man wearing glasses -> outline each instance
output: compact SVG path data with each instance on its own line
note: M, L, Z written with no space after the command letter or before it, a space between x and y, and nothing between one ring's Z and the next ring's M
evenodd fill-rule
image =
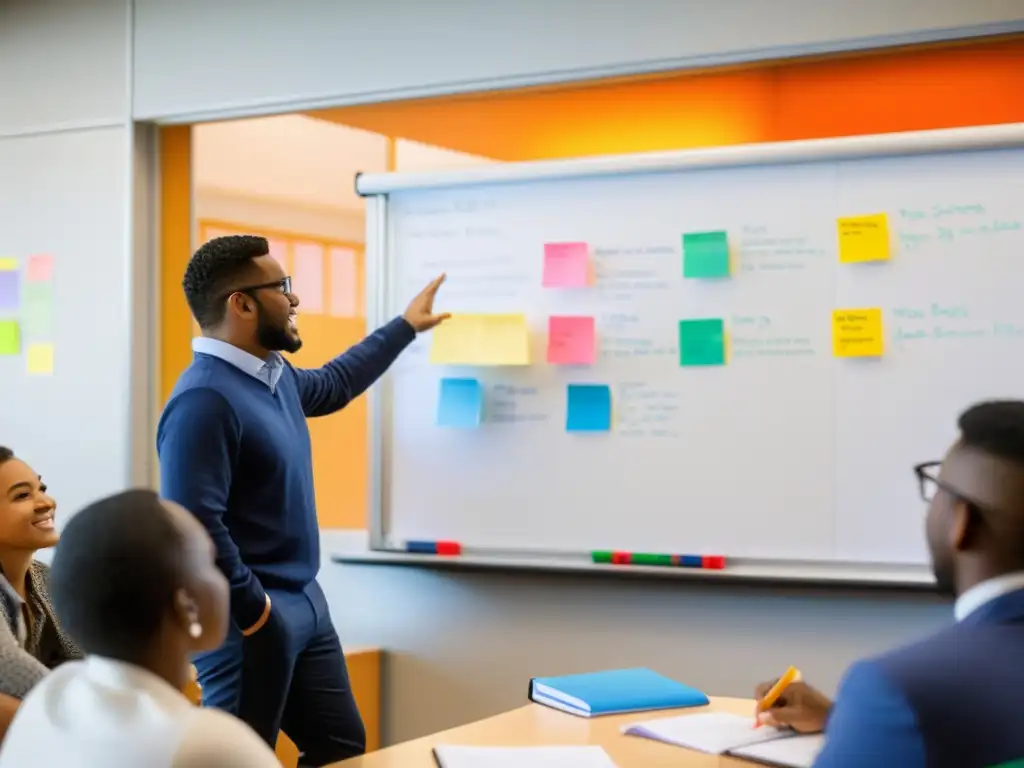
M905 768L990 768L1024 764L1024 730L1020 704L1024 685L1024 401L978 403L962 414L958 422L960 435L941 462L927 462L914 468L923 498L928 504L926 535L938 589L956 598L953 624L928 638L876 658L856 663L846 673L835 703L804 683L792 683L773 707L758 714L764 723L791 727L803 733L825 731L827 744L815 763L816 768L851 768L872 765ZM771 685L766 683L756 690L759 702Z
M193 341L194 360L178 381L159 421L157 440L163 496L186 507L205 525L217 549L217 563L230 581L232 623L225 646L195 659L205 703L237 714L273 746L282 727L296 743L308 765L322 766L365 751L364 727L350 689L344 657L322 590L315 580L320 564L320 541L314 499L310 438L305 418L332 414L361 394L382 375L419 332L433 328L448 316L432 312L441 275L411 302L406 312L319 369L294 369L280 353L298 351L302 343L295 319L299 300L280 264L270 256L267 240L249 235L211 239L192 256L183 281L185 297L203 335Z

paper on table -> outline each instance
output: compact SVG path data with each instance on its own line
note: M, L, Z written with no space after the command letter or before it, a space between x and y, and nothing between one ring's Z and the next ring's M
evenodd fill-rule
M649 720L622 727L623 734L640 736L711 754L724 754L731 750L781 738L787 738L788 734L767 726L755 729L753 718L723 713L704 713Z
M494 366L529 365L529 328L524 314L455 314L432 331L432 342L429 359L432 364Z
M472 747L440 745L434 748L434 755L441 768L522 768L526 765L530 768L617 768L603 748L596 746L503 747Z
M292 275L293 291L300 301L300 311L312 314L322 314L324 310L324 248L319 244L302 242L293 245L293 266Z
M778 739L728 751L731 756L745 758L772 765L788 768L812 768L815 760L823 748L825 741L823 735L807 735Z

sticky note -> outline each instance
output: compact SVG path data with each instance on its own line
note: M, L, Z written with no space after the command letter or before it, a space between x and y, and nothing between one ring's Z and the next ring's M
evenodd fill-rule
M835 357L873 357L882 356L884 349L882 318L881 308L868 308L866 309L842 309L833 311L833 347Z
M0 257L0 271L8 272L9 271L18 271L19 268L17 259L12 257Z
M844 263L853 263L884 260L890 259L890 247L887 214L882 213L870 215L847 217L838 219L839 262Z
M331 316L338 317L359 317L357 282L357 254L352 248L330 248L329 255L330 274L329 285L329 302L328 311Z
M479 426L482 418L483 398L482 386L478 380L471 378L443 378L440 383L437 417L437 426L461 428L474 428Z
M587 287L590 283L590 269L589 248L587 244L582 242L550 243L544 245L543 286L564 288L577 287Z
M0 271L0 311L5 310L13 310L17 308L19 303L19 273L16 271Z
M14 320L2 320L0 323L0 355L5 356L17 355L20 351L20 336L18 323Z
M611 391L607 385L587 384L569 384L567 388L567 405L566 430L570 432L585 432L610 431L612 414Z
M529 365L530 360L529 328L524 314L466 314L455 314L432 331L432 343L429 357L430 363L452 365L501 366Z
M589 365L594 363L596 355L595 332L595 322L593 317L581 316L551 316L549 320L548 334L547 361L554 364L565 365Z
M697 319L679 321L679 350L681 366L700 366L723 365L725 361L725 341L724 322L720 319Z
M727 232L722 231L690 233L683 235L683 278L722 278L730 276L730 264Z
M54 314L50 305L40 303L26 304L21 313L23 333L28 340L44 340L52 338L54 330Z
M48 343L40 343L36 344L29 344L27 348L27 369L29 374L52 374L54 365L54 349L52 344Z
M300 311L312 314L324 314L324 249L320 244L303 242L293 244L293 265L292 274L293 290L300 301Z
M26 280L35 282L44 281L50 281L53 277L53 256L46 254L38 254L29 256L26 269Z

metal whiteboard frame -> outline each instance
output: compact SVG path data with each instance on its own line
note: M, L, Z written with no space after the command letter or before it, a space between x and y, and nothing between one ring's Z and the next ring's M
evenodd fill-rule
M366 316L371 328L383 325L395 311L391 256L393 225L389 215L389 195L398 191L488 186L535 181L604 177L616 175L854 160L859 159L1008 149L1024 146L1024 122L1003 125L829 139L744 145L730 147L598 157L557 161L506 163L442 172L358 174L355 180L356 191L366 199ZM823 562L810 564L790 561L735 561L737 565L718 572L679 568L653 568L594 565L581 553L471 549L458 558L406 554L389 547L388 531L391 513L388 496L391 476L390 454L392 381L386 374L368 394L368 445L370 465L367 501L370 553L339 555L340 562L480 569L562 571L714 579L797 581L807 583L928 588L934 583L928 567Z

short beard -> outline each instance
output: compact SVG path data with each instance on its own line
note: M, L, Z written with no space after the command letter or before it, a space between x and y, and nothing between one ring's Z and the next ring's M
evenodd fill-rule
M273 325L267 321L264 308L257 300L258 312L256 338L258 344L269 351L282 351L295 354L302 346L302 340L290 335L287 328Z

